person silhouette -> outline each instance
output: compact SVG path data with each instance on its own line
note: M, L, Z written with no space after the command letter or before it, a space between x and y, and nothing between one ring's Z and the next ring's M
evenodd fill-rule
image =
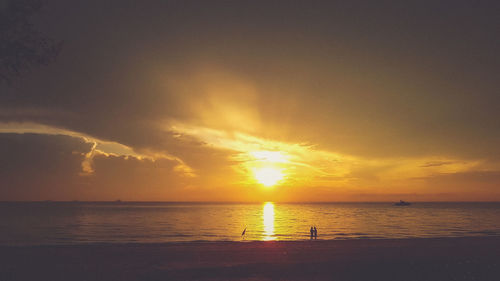
M314 238L317 239L317 229L315 225L314 227L314 231L313 229L314 234Z
M241 235L242 238L245 238L246 231L247 227L246 226Z
M314 233L313 227L311 225L310 232L310 239L313 239Z

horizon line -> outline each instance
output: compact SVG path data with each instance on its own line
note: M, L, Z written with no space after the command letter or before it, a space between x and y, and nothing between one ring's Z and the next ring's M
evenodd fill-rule
M200 204L204 203L223 204L258 204L271 202L277 204L311 204L344 203L393 203L399 201L157 201L141 200L137 201L133 200L64 200L52 200L0 200L0 203L192 203L190 204L196 203ZM500 201L445 201L447 200L439 201L407 201L413 203L500 203Z

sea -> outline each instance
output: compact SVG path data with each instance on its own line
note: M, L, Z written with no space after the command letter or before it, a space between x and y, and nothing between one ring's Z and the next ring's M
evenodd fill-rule
M106 243L151 243L205 241L239 241L310 240L310 227L316 227L318 234L317 239L325 240L338 239L388 239L481 236L500 236L500 203L414 203L409 206L395 206L393 202L381 203L277 203L269 202L254 204L216 203L117 202L0 202L0 245L48 245Z

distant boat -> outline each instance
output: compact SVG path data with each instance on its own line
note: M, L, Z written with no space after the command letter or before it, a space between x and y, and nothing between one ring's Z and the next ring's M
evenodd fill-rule
M407 206L411 205L411 203L401 200L399 200L401 201L394 204L396 206Z

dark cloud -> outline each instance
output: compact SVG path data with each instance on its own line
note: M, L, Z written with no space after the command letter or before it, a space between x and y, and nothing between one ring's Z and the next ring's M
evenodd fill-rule
M93 143L88 143L81 138L59 135L25 134L0 134L0 199L5 200L114 200L120 198L131 200L166 200L166 194L178 188L183 179L182 174L175 171L176 161L165 159L152 160L126 156L107 155L96 151L91 160L92 172L84 170L82 164L93 147Z
M489 185L494 186L500 190L500 186L498 184L500 181L500 171L468 171L466 172L436 174L425 179L429 182L437 184L458 185L471 185L475 188L481 188L482 185Z
M85 157L85 153L90 152L91 144L85 142L81 139L77 139L66 136L53 136L30 134L0 134L0 197L5 200L29 200L50 199L56 193L64 197L73 192L71 185L76 185L81 182L78 178L79 173L82 169L81 164Z
M424 168L429 167L437 167L445 165L453 164L455 162L451 161L431 161L433 162L428 162L423 165L419 166Z

